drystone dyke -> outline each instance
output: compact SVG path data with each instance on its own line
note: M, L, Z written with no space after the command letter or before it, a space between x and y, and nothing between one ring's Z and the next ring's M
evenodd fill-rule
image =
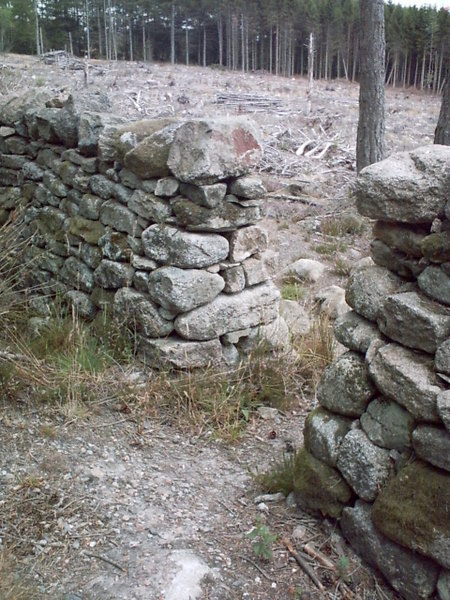
M297 501L300 506L339 518L343 534L367 562L379 569L401 596L409 600L436 596L441 600L450 599L450 175L450 147L430 146L402 153L362 170L357 180L356 197L359 213L376 220L371 248L372 264L365 260L352 271L346 291L346 300L353 310L338 318L335 324L335 336L348 350L327 367L317 389L318 408L307 416L304 432L304 446L298 455L295 483Z
M136 331L140 349L152 366L198 367L220 362L233 363L244 349L279 318L279 293L266 272L263 254L267 247L267 233L256 224L263 217L265 189L258 178L248 173L257 166L261 153L258 130L244 118L202 119L183 121L168 119L126 123L119 117L105 112L100 98L80 101L30 94L5 100L0 107L0 221L4 223L22 205L23 235L31 240L27 258L30 265L24 283L43 292L61 294L81 317L91 319L107 308Z

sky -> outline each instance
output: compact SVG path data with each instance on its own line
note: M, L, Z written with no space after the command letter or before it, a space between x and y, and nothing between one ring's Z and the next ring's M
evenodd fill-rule
M400 4L403 6L411 6L415 5L419 7L427 5L436 6L438 9L448 7L450 6L450 0L393 0L395 4Z

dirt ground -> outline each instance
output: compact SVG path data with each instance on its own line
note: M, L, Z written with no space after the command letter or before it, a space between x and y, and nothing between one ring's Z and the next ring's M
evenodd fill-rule
M5 398L0 399L0 575L8 579L8 586L0 586L0 600L39 598L74 600L131 600L338 599L374 600L395 599L396 595L354 555L331 520L313 518L283 499L256 499L261 494L251 474L265 469L302 444L303 422L316 400L299 394L287 412L252 418L243 437L233 445L213 439L209 432L189 433L155 417L138 422L107 401L92 405L88 415L70 420L57 411L39 403L39 399L13 405ZM349 264L368 254L370 223L361 219L361 227L340 233L338 239L323 225L355 214L350 192L355 178L355 141L358 111L358 86L345 81L315 82L311 114L306 111L306 80L281 78L262 73L242 74L217 69L149 64L91 62L88 91L108 94L114 112L136 119L169 115L187 117L247 114L261 126L265 155L260 170L269 191L265 226L269 232L272 250L280 255L272 265L275 278L285 266L300 257L316 258L328 267L319 282L306 286L301 302L311 311L315 292L332 284L344 286ZM388 90L387 95L387 145L390 153L432 143L441 99L409 90ZM86 92L83 73L43 64L34 58L5 55L0 56L0 95L30 87ZM320 591L285 548L284 537L300 549L306 542L334 564L334 569L313 557L309 562L324 589ZM264 524L277 537L273 544L273 560L261 561L255 554L248 533ZM306 151L295 152L309 141Z

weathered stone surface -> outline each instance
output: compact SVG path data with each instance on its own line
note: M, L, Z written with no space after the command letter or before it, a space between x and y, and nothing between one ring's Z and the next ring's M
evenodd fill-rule
M413 442L413 448L418 456L429 463L446 471L450 471L450 434L446 429L427 425L419 425L413 432L412 438Z
M16 170L8 169L0 167L0 181L2 186L14 186L18 185L18 173Z
M421 247L423 255L429 261L437 263L442 263L450 260L450 231L435 232L424 238L421 244Z
M311 259L299 259L287 267L285 271L285 275L293 279L300 281L317 282L325 271L325 265L318 261Z
M450 432L450 390L444 390L438 394L436 403L437 405L437 411L439 415L447 430Z
M172 209L168 201L157 197L155 195L147 193L141 190L135 190L128 202L129 209L150 222L163 224L172 214Z
M112 261L107 259L103 259L100 264L94 272L94 281L96 285L108 289L116 289L131 285L133 279L134 269L129 265Z
M212 301L222 290L225 284L223 278L218 275L207 272L203 270L190 269L188 270L175 267L163 267L152 272L149 277L148 282L148 291L151 298L156 302L176 314L189 311L197 307Z
M118 290L114 297L114 313L120 318L121 322L125 322L128 326L142 334L151 338L165 337L171 333L173 329L173 322L163 319L158 312L158 308L147 295L146 295L126 287Z
M436 399L441 390L434 368L433 359L427 355L407 349L397 344L391 343L378 349L368 362L369 372L382 394L402 405L419 421L426 421L437 422L439 419L436 408Z
M190 231L221 232L232 231L238 228L253 224L260 220L263 216L262 206L255 206L245 207L240 204L234 196L228 195L220 205L213 209L209 209L194 203L187 199L179 197L172 201L172 207L175 214L177 223Z
M131 235L140 235L142 230L139 224L138 224L136 215L126 207L119 203L114 201L106 201L102 206L100 212L100 219L103 225L108 225L120 232L125 232Z
M201 368L218 364L222 361L222 345L218 339L200 342L189 341L182 339L172 337L167 339L141 339L139 347L151 366L162 367L172 366L178 369Z
M124 157L124 164L126 168L143 179L149 179L155 177L165 177L171 175L167 163L169 155L169 151L173 142L176 130L180 127L180 123L171 123L166 125L161 122L155 121L155 130L141 141L132 149L127 152ZM193 147L191 146L187 152L192 153Z
M376 339L384 340L384 336L380 333L376 325L362 317L352 310L343 314L336 319L334 327L334 333L337 341L349 349L358 352L365 354L371 342Z
M311 320L306 310L297 302L293 300L280 299L280 314L286 322L291 336L300 336L308 334L311 328Z
M390 272L384 268L377 266L369 266L353 271L350 275L346 290L346 301L357 313L371 321L376 321L378 316L379 311L384 302L385 297L396 292L404 284L404 280Z
M450 186L450 178L448 166L450 158L450 146L431 145L408 152L397 153L382 161L371 165L362 170L357 180L356 190L357 208L364 216L382 220L406 223L430 223L437 217L443 217Z
M142 234L142 240L145 254L159 263L182 268L202 268L210 266L226 259L229 249L228 241L223 236L216 234L201 234L181 231L172 227L155 224L146 229Z
M408 347L417 349L434 354L441 342L450 337L450 310L430 300L426 297L415 292L406 292L388 296L379 311L377 320L379 328L387 337Z
M197 308L187 314L179 316L175 322L175 329L181 337L193 340L206 340L215 338L232 331L257 326L271 322L277 317L278 313L279 292L273 284L265 283L250 289L246 289L239 294L229 295L221 294L208 304Z
M90 186L91 190L94 195L98 196L104 200L110 199L113 194L114 187L114 183L110 181L107 177L99 174L90 177Z
M264 261L253 257L251 257L242 262L242 266L244 273L245 278L246 286L249 287L262 283L270 278L268 273L265 267Z
M339 448L337 466L347 482L360 498L369 502L375 500L379 491L393 474L393 467L388 451L373 444L362 430L351 430L345 437Z
M316 458L333 467L336 467L339 449L344 438L351 428L352 420L332 413L320 407L310 413L305 421L304 432L304 444L306 449Z
M53 174L49 172L45 172L43 176L43 182L45 186L49 189L52 194L60 198L66 197L68 191L67 186L63 184L61 180L53 175Z
M223 291L226 293L236 293L241 291L245 288L245 284L246 284L244 271L241 265L235 265L221 270L220 274L224 280L225 284Z
M95 306L102 310L110 312L112 310L114 299L115 294L115 290L107 290L103 288L95 285L91 295L91 299Z
M223 200L227 192L227 185L224 183L216 183L216 184L201 186L197 186L190 184L181 184L180 189L180 193L196 204L209 208L216 208Z
M97 164L98 160L96 157L88 158L83 156L73 149L70 149L63 152L61 156L61 160L65 161L69 161L76 165L81 167L86 173L93 174L97 172ZM51 163L49 166L51 169Z
M81 261L75 257L69 257L65 262L63 267L60 272L60 276L61 280L70 284L76 289L85 292L90 293L94 286L94 282L92 270Z
M97 310L95 306L88 295L82 292L73 290L66 293L66 298L70 304L76 315L80 316L81 318L91 320L95 315Z
M437 587L438 596L439 600L450 600L450 570L443 570L440 575L438 580Z
M173 177L166 177L158 180L154 193L155 196L165 197L169 198L177 195L180 185L179 181Z
M98 241L99 248L101 249L103 257L113 261L124 262L129 262L131 255L131 250L128 243L128 236L113 230L108 229L102 237Z
M109 114L84 111L80 116L78 127L78 149L82 155L89 157L95 157L99 151L104 160L115 160L115 145L108 143L112 131L116 131L118 125L125 120L121 117Z
M336 518L340 516L344 507L353 498L351 489L337 470L312 456L306 449L302 448L296 456L294 468L294 493L298 505L305 510Z
M69 233L80 238L89 244L96 245L101 237L105 233L105 229L103 225L97 221L86 219L80 216L73 216L69 222Z
M258 226L254 225L240 228L233 232L230 236L230 260L233 262L240 262L251 256L264 252L268 246L268 237L267 232Z
M154 260L133 254L131 258L131 263L134 268L138 270L150 272L158 268L158 264Z
M344 508L340 524L343 534L360 556L371 565L378 568L394 589L407 600L428 599L434 591L438 575L438 567L430 560L422 557L392 542L380 534L374 527L371 517L371 505L361 501L357 501L354 508L350 507Z
M415 258L409 257L403 253L392 249L380 240L376 239L372 241L370 246L372 259L378 266L383 267L408 280L415 280L427 265L425 261Z
M258 133L255 126L247 119L236 117L227 117L213 120L202 119L189 121L180 126L176 131L167 163L173 174L182 182L200 185L205 184L212 184L230 177L236 177L244 174L257 165L261 156L261 148Z
M95 269L100 263L102 258L102 254L100 250L97 246L86 243L82 243L80 246L80 257L90 268Z
M12 169L19 170L28 162L26 157L19 155L12 155L0 154L0 166L8 169ZM42 170L41 172L41 179L42 177Z
M78 127L79 117L71 111L65 109L51 108L40 108L35 115L39 138L51 143L62 144L67 148L72 148L77 146L78 142Z
M58 171L58 175L65 185L71 185L73 180L78 173L79 169L69 161L65 161L60 164Z
M422 272L418 278L418 283L420 288L427 296L444 304L450 307L450 276L445 273L443 269L436 266L429 266Z
M335 413L351 417L359 417L364 411L368 403L375 393L375 388L370 379L363 357L355 352L348 352L343 354L335 361L325 369L317 389L317 398L320 405Z
M399 251L408 257L422 258L422 250L421 245L429 231L429 228L419 225L415 225L377 221L374 226L373 231L373 236L378 239L391 248Z
M96 196L90 194L86 194L81 197L79 208L79 215L88 219L99 220L100 210L104 200Z
M361 415L360 420L362 428L370 440L375 444L380 447L402 451L411 446L411 434L414 428L415 422L411 414L397 403L386 398L380 397L372 401L368 406L365 413Z
M322 289L317 292L314 298L318 312L329 317L331 319L335 319L348 312L350 308L345 299L346 293L344 289L339 286L333 285Z
M446 568L450 568L450 515L446 501L450 496L450 479L449 475L418 460L402 469L396 477L390 481L377 497L372 510L372 519L377 529L391 540L431 558Z
M240 197L251 199L260 198L265 195L267 191L259 177L247 175L239 178L233 181L230 186L230 193L234 194Z

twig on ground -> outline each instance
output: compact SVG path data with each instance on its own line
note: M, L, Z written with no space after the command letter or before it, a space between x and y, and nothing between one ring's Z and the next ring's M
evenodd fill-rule
M239 555L236 556L244 560L254 566L263 576L263 577L272 582L274 579L267 574L256 562L249 558L244 555L237 554Z
M120 570L122 572L126 573L126 569L121 566L121 565L105 556L93 553L88 552L84 552L85 556L94 558L100 560L113 566Z
M299 554L294 548L291 543L287 538L283 538L282 542L286 547L289 552L295 559L299 565L303 570L310 578L321 592L325 592L325 588L309 565L307 563Z

